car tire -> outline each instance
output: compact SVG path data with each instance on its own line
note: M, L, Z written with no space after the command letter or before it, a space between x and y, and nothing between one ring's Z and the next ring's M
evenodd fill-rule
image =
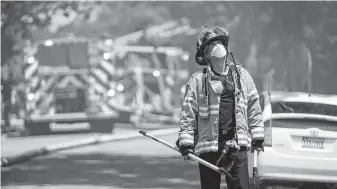
M254 187L256 186L252 183L250 187L252 189L268 189L268 186L262 183L263 184L260 184L258 188L256 187Z
M335 184L330 184L326 183L328 184L318 183L308 183L306 184L305 184L298 188L299 189L337 189L337 185Z
M337 189L337 184L331 183L333 184L328 183L327 185L326 183L326 188L329 189Z
M258 189L270 189L270 186L263 184L261 184Z

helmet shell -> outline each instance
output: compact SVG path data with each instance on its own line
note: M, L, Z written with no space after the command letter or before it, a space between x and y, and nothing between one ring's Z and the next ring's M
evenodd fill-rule
M197 48L197 52L195 58L196 61L199 65L206 66L207 64L204 57L205 49L206 46L215 41L220 41L226 48L226 50L228 46L229 34L227 30L225 28L217 26L211 27L205 26L205 27L201 32L199 35L196 47Z

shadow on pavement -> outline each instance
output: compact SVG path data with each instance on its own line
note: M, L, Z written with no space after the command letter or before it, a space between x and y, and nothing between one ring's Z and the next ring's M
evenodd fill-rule
M120 188L169 188L180 189L200 188L198 166L189 162L184 161L181 157L150 157L128 156L121 155L117 156L96 153L96 154L71 155L57 154L50 155L42 158L38 158L25 163L6 168L2 168L1 175L1 186L7 186L30 185L42 186L40 185L83 185L108 186Z

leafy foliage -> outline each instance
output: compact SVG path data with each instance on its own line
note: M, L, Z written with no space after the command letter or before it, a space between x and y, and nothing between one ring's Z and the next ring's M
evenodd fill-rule
M309 49L313 59L314 91L330 93L337 93L335 88L323 84L336 80L335 73L337 65L334 63L337 58L336 52L337 34L335 27L337 23L337 3L333 2L227 2L206 2L198 1L190 2L186 1L180 2L171 1L159 2L101 2L100 13L96 21L88 22L87 15L91 14L94 2L54 2L44 1L36 2L32 1L18 2L3 1L1 4L2 8L2 32L2 46L13 46L16 38L29 38L33 28L43 28L49 24L53 14L60 9L67 15L72 11L78 12L82 18L76 19L73 24L61 28L59 32L72 33L82 36L107 34L112 37L116 37L140 30L152 25L163 23L169 20L175 20L185 16L190 20L193 27L198 28L204 25L221 25L229 29L230 35L230 48L239 62L249 69L256 80L272 68L277 69L278 79L293 90L304 90L302 81L306 80L307 62L307 53ZM191 52L190 68L192 72L199 69L194 62L193 55L195 51L196 34L191 36L178 36L171 39L168 44L182 47ZM8 57L4 51L11 51L10 48L2 48L2 57ZM36 32L34 38L48 36ZM284 78L292 78L286 81Z
M1 48L1 55L2 53L1 63L3 64L7 58L10 58L13 54L15 50L11 48L18 44L22 43L24 39L32 39L32 32L37 28L43 28L47 26L51 23L53 16L58 12L63 12L64 16L69 16L70 13L75 11L80 16L85 19L89 18L91 11L94 7L95 3L89 2L71 1L1 1L1 39L2 37L1 46L4 47L10 47L8 48Z

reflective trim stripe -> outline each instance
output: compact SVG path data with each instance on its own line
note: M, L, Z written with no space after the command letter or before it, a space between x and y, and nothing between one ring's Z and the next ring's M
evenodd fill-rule
M208 117L209 114L207 113L199 112L199 115L202 116Z
M182 139L180 140L179 141L179 145L182 146L194 146L194 141L192 140Z
M34 77L34 74L38 69L39 64L36 62L32 63L34 64L28 64L31 65L24 70L24 75L25 79L30 79L33 75Z
M199 106L199 116L202 117L208 118L209 114L209 110L207 106L206 107L204 106Z
M241 146L250 146L251 140L251 138L245 134L237 134L238 138L238 144Z
M187 101L190 102L195 102L194 98L192 97L187 97ZM186 103L186 100L185 101Z
M212 145L212 146L201 148L200 148L197 150L195 150L195 154L197 155L208 152L213 151L213 152L217 152L218 150L218 145Z
M214 115L218 115L219 113L219 111L210 111L210 114Z
M264 133L260 132L262 133L252 134L252 136L253 140L262 139L264 139Z
M188 133L180 133L180 137L183 138L193 139L193 138L192 134Z
M199 106L199 109L202 110L208 110L210 107L210 109L219 110L219 106L217 105L211 105L209 108L204 106Z
M183 146L185 145L194 146L194 140L192 135L187 133L180 133L179 140L180 141L179 145L183 145Z
M213 115L218 115L219 113L219 109L218 105L211 105L210 108L203 106L199 106L199 115L204 116L208 116L209 113Z
M251 128L252 135L252 139L254 140L259 139L263 139L264 137L264 128L262 127L256 127L252 129Z
M264 132L264 128L262 127L256 127L251 129L252 134L256 134L259 133Z
M247 141L251 138L245 134L237 134L238 138L238 139L247 140Z
M195 149L195 152L196 154L200 154L206 152L213 151L217 151L218 149L218 141L202 141L204 142L200 142L196 145Z
M241 146L249 146L250 142L245 140L238 140L238 145Z
M191 106L193 110L197 110L197 109L194 103L187 103L185 102L181 105L184 106Z
M211 141L202 141L204 142L200 142L196 145L200 145L198 146L203 145L216 144L217 146L218 142L219 141L213 141L215 142Z
M248 95L248 97L250 97L259 93L257 91L255 88L254 90L250 91Z
M219 110L219 105L210 105L210 108L213 109Z

